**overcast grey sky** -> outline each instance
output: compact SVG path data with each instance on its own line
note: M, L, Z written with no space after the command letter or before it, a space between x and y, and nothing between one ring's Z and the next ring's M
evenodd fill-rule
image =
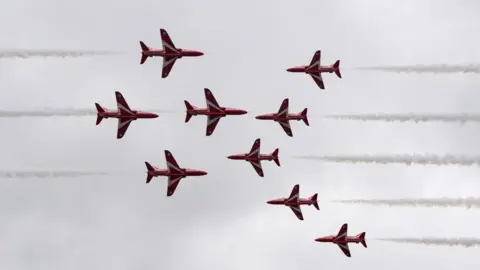
M477 125L393 123L322 120L322 114L390 112L478 112L480 76L470 74L433 75L401 74L353 70L357 66L404 64L480 63L480 6L477 1L410 0L400 1L365 0L345 1L164 1L142 0L134 2L90 1L75 2L26 0L5 2L0 10L1 49L65 49L126 51L128 55L62 59L2 59L0 63L0 105L1 109L76 108L93 108L94 101L111 108L115 107L114 90L122 92L132 108L174 109L179 113L162 114L157 119L135 121L123 139L115 140L117 120L108 119L95 127L95 117L1 119L0 148L4 154L1 169L46 169L131 170L132 174L112 177L37 179L4 179L0 181L0 269L67 269L248 269L320 269L404 269L411 266L444 269L474 268L480 266L475 249L422 246L373 241L368 238L401 237L480 237L478 213L461 209L395 208L327 203L329 199L459 196L474 196L480 192L478 168L419 166L333 164L293 159L297 155L348 154L442 153L478 154L480 131ZM161 79L161 58L149 59L140 67L139 39L152 47L161 47L159 28L166 28L177 47L204 51L203 57L178 60L168 79ZM183 99L204 107L203 87L209 87L221 105L246 109L250 114L222 119L212 137L205 137L206 118L198 115L185 125ZM163 168L165 149L171 150L181 166L209 171L208 176L183 179L173 197L166 197L166 178L157 178L146 186L144 160ZM330 73L324 76L327 91L321 91L307 75L286 73L287 68L308 63L316 49L322 49L322 63L329 64L340 58L343 80ZM293 138L286 136L277 124L253 119L256 114L275 112L285 97L290 98L290 112L298 112L308 106L311 126L292 122ZM256 138L262 138L262 152L270 152L279 146L282 168L264 161L265 178L259 178L247 162L227 160L226 156L248 151ZM287 208L265 204L267 200L286 196L298 182L302 198L319 192L320 212L311 207L303 207L305 220L301 223ZM351 235L366 230L368 249L351 244L352 258L346 258L336 246L312 241L318 237L335 233L347 221Z

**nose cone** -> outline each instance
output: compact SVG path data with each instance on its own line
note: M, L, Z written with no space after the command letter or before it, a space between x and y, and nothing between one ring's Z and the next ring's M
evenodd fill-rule
M326 237L319 237L321 238L317 238L313 241L320 242L329 242L327 238L326 240Z
M194 53L198 56L202 56L205 54L203 52L197 51Z
M249 113L245 110L239 110L239 114L242 115Z
M208 174L206 171L202 171L201 170L200 175L204 176Z
M266 116L264 115L259 115L255 117L255 119L262 120L266 119Z
M157 118L160 116L158 114L152 113L151 116L153 118Z
M236 159L236 155L231 155L226 158L233 160Z
M268 202L267 200L267 204L274 204L274 201L273 200L269 200Z
M293 72L294 70L294 68L289 68L285 71L289 72Z

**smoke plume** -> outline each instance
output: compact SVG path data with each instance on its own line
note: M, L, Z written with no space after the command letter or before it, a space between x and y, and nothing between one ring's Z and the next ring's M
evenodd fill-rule
M409 199L404 198L400 199L370 199L338 200L332 201L337 203L358 204L376 205L399 206L427 207L463 207L467 209L474 208L480 208L480 197L453 198L440 197L442 198Z
M377 240L394 242L399 243L405 243L418 244L431 245L454 246L472 247L480 245L480 239L470 238L379 238L375 240Z
M41 109L43 110L21 111L8 111L0 110L0 118L21 117L41 117L62 116L85 116L96 115L97 112L95 110L83 109Z
M84 109L67 108L63 109L45 109L26 111L12 111L0 110L0 118L6 118L27 117L67 117L74 116L72 117L92 116L96 115L97 111L93 109ZM174 111L168 110L158 110L152 109L147 111L157 113L170 113Z
M123 54L119 52L105 51L78 51L56 50L17 50L1 51L0 49L0 58L20 58L43 57L59 57L63 58L68 57L96 56L105 55L116 55Z
M47 178L70 177L94 176L108 175L112 173L107 172L103 172L81 171L47 171L35 170L33 171L0 171L0 178Z
M333 115L329 115L325 116L326 118L339 119L350 120L373 121L379 121L394 122L392 121L406 122L410 121L417 122L430 122L434 121L447 122L459 122L463 123L468 122L480 122L480 114L416 114L411 113L407 114L369 114Z
M456 165L465 166L480 165L480 157L469 156L461 156L447 155L441 156L432 154L420 155L414 154L412 155L380 155L372 156L374 155L342 156L301 156L296 158L305 159L309 159L332 162L351 163L368 163L391 164L403 164L410 165L414 164L429 165Z
M432 65L422 65L400 66L389 66L367 67L362 67L357 69L369 70L384 71L390 72L421 73L473 73L480 74L480 64L451 65L441 64L434 64Z

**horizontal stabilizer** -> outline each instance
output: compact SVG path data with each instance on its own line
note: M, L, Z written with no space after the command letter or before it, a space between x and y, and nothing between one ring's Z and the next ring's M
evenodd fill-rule
M153 177L150 173L150 172L155 171L155 169L152 165L147 162L145 162L146 167L148 171L147 174L147 179L146 181L147 185L151 181Z
M302 119L304 123L308 126L309 126L308 115L307 117L308 108L305 108L301 113Z
M342 76L340 72L340 66L339 68L340 62L340 60L337 60L333 65L334 71L336 75L340 78L342 78Z
M279 153L279 149L277 148L272 154L274 162L280 167L280 163L278 155Z
M99 114L105 112L105 110L97 103L95 103L96 108L97 110L97 114L96 125L99 125L103 119L103 117Z
M316 192L310 199L312 202L313 200L313 204L316 209L319 210L319 207L317 199L318 195Z

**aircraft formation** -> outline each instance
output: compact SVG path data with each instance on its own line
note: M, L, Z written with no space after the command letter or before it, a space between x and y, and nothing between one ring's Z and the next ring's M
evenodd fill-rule
M207 117L205 136L211 136L222 118L229 116L235 116L248 114L246 110L221 106L210 89L204 87L204 93L206 104L205 108L198 107L185 100L186 115L184 123L188 123L193 116L203 115ZM160 29L160 35L163 49L152 49L140 40L141 52L140 64L144 64L149 57L163 57L162 78L167 78L177 60L183 57L197 57L205 54L195 50L189 50L176 47L165 29ZM176 160L174 156L169 150L165 150L166 169L160 169L146 161L147 174L146 183L150 183L153 178L161 176L167 177L167 197L173 196L181 180L188 177L196 177L208 175L206 171L181 167ZM96 103L97 115L96 125L99 125L104 118L118 118L117 139L123 138L132 122L138 119L150 119L157 118L158 114L136 110L131 108L122 94L116 90L115 95L117 106L117 111L109 110ZM305 125L310 126L307 115L308 109L304 108L300 113L289 113L289 98L284 98L277 112L268 113L256 116L255 119L277 122L287 136L294 137L290 121L303 121ZM258 176L264 177L264 172L262 166L262 161L273 161L280 168L279 149L273 150L271 154L264 154L260 153L262 139L258 138L254 142L249 153L232 154L226 158L233 160L242 160L251 164ZM329 66L321 66L321 51L317 50L314 54L309 65L289 68L287 72L304 73L311 76L316 84L321 89L325 89L322 73L335 73L338 77L342 78L339 67L340 60ZM291 191L289 197L273 199L266 202L271 205L282 205L290 208L298 219L304 221L301 205L312 205L318 210L320 209L318 203L316 194L308 198L300 198L300 185L296 184ZM314 240L318 242L330 242L339 246L347 257L351 257L348 243L360 243L366 248L365 231L355 236L347 236L348 224L343 224L337 235L325 236Z

